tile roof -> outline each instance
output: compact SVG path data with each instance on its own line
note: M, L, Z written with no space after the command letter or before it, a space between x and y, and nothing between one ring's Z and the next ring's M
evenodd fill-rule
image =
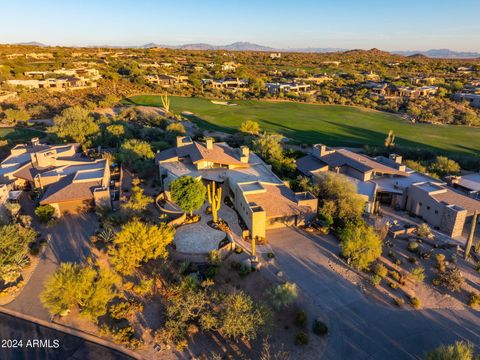
M295 194L291 189L283 185L278 186L272 185L262 184L262 186L267 191L260 193L244 195L247 201L255 203L260 206L265 210L267 217L281 217L295 215L299 214L302 211L296 201Z
M474 199L466 196L456 191L449 188L444 188L448 191L440 193L431 195L434 199L440 202L443 202L449 205L455 205L467 210L468 211L468 215L472 215L475 211L475 210L480 212L480 201Z
M179 147L177 147L160 152L155 158L159 161L165 161L177 157L177 156L182 158L189 157L193 163L201 161L208 161L228 165L234 165L248 167L249 165L240 161L237 157L235 150L224 144L213 144L212 149L207 149L206 144L197 142L194 141L190 144Z
M363 172L374 171L380 173L387 174L404 176L408 176L409 174L405 172L398 170L380 163L364 155L358 154L348 150L344 149L339 149L329 154L322 156L321 160L326 163L330 166L335 167L339 167L347 165L359 171Z
M297 169L305 175L308 176L312 176L314 172L315 172L328 165L316 157L310 154L305 156L304 156L296 160Z
M49 185L40 202L42 204L46 204L70 201L77 201L93 199L93 190L96 188L101 186L101 181L73 182L74 178L76 174L71 174L66 176L56 183Z

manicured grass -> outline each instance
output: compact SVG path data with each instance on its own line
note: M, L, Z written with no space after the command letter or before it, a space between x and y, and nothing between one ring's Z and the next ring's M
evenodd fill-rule
M287 102L243 101L234 101L238 106L213 105L209 100L201 98L171 97L171 108L176 114L188 110L196 115L191 119L204 128L232 133L237 131L242 121L249 119L259 122L263 129L280 133L298 143L323 143L334 146L346 146L357 147L365 145L383 146L386 135L390 129L394 131L397 145L418 148L427 148L439 152L446 152L459 153L480 156L480 128L474 128L455 126L420 124L411 124L395 115L376 111L344 106L328 105L316 105ZM160 96L147 95L131 97L130 101L138 105L157 106L162 106Z
M46 134L40 131L32 129L16 128L6 128L0 127L0 140L8 140L16 142L17 141L25 141L30 140L34 137L42 137Z

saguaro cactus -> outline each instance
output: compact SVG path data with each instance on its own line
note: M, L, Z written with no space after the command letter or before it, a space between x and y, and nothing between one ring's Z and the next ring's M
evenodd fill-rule
M218 219L218 209L219 211L221 205L222 191L222 187L216 188L216 184L214 180L211 183L207 185L207 189L208 201L211 206L212 215L214 224L215 223L217 223Z
M165 110L165 115L168 116L170 112L170 100L166 92L163 96L162 94L161 97L162 104Z

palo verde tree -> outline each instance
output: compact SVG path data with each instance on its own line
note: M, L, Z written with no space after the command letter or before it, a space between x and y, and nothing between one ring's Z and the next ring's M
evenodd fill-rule
M171 196L173 201L184 211L190 213L190 215L193 215L193 211L200 209L204 203L206 195L206 189L201 180L197 180L189 176L183 176L171 182L170 186Z
M173 227L163 223L159 225L154 225L143 223L138 219L134 219L124 225L114 238L112 244L109 249L109 253L112 265L119 272L124 275L130 275L134 273L136 269L140 267L142 263L159 258L167 258L168 254L167 246L173 241L175 231Z
M54 126L51 127L50 132L65 140L77 142L86 147L92 146L92 139L100 133L100 128L93 118L90 114L89 110L77 106L64 109L61 114L54 117Z
M364 270L369 268L370 264L380 257L382 253L382 241L380 237L371 226L366 225L362 220L356 223L349 222L339 233L341 252L342 256L347 259L347 262L359 270Z
M256 122L252 120L246 120L242 122L240 126L240 131L243 133L251 135L258 135L260 132L260 125Z
M43 291L40 296L42 304L49 310L52 315L64 315L76 307L79 311L81 315L86 317L97 323L98 317L105 315L107 311L107 304L117 295L116 286L120 278L107 268L102 268L98 269L90 265L84 265L68 263L62 263L55 273L50 276L47 280Z

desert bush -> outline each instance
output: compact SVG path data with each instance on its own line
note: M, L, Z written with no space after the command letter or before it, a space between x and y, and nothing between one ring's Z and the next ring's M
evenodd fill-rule
M293 303L298 296L298 292L296 284L288 282L278 285L269 290L269 295L273 307L277 312L283 309L289 305Z
M421 266L416 266L410 273L410 277L415 281L413 282L419 283L423 281L424 281L425 277L424 268Z
M444 286L450 291L455 292L460 291L463 285L464 281L463 276L459 269L458 268L454 268L441 274L440 277L440 283Z
M474 345L470 343L461 341L458 341L451 345L442 345L433 350L429 352L425 355L424 360L474 360L478 359L474 352L475 350Z
M402 307L405 303L404 299L396 297L394 299L395 306L396 304L398 307Z
M419 243L416 241L410 241L407 246L407 250L413 253L414 253L418 252L419 248Z
M309 342L309 336L306 332L302 331L298 333L295 338L295 345L301 346L303 345L307 345Z
M114 304L109 307L109 313L112 318L117 320L134 316L134 315L143 311L143 304L133 300L124 301Z
M437 262L437 269L442 273L446 271L445 259L445 255L441 253L437 253L439 254L436 254L435 258Z
M328 332L328 328L326 324L320 320L319 319L315 319L312 329L315 334L322 336L326 335Z
M421 223L417 228L417 234L418 236L423 238L427 238L431 237L432 233L432 232L430 228L426 223Z
M412 296L414 297L410 297L410 302L413 307L417 309L420 308L421 304L420 300L416 297Z
M470 296L469 302L469 306L474 307L474 308L480 306L480 294L475 292L472 292Z
M296 326L301 327L305 327L307 323L308 319L306 313L303 311L301 310L296 313L294 322Z
M42 223L48 223L52 218L55 212L55 210L51 205L47 204L48 205L44 205L38 206L35 210L35 214L39 219Z
M371 280L371 282L374 286L378 286L381 282L382 281L382 277L376 274L373 274L371 277L370 282Z
M387 276L388 272L388 270L385 265L381 264L376 264L374 268L374 273L383 279L384 278Z

